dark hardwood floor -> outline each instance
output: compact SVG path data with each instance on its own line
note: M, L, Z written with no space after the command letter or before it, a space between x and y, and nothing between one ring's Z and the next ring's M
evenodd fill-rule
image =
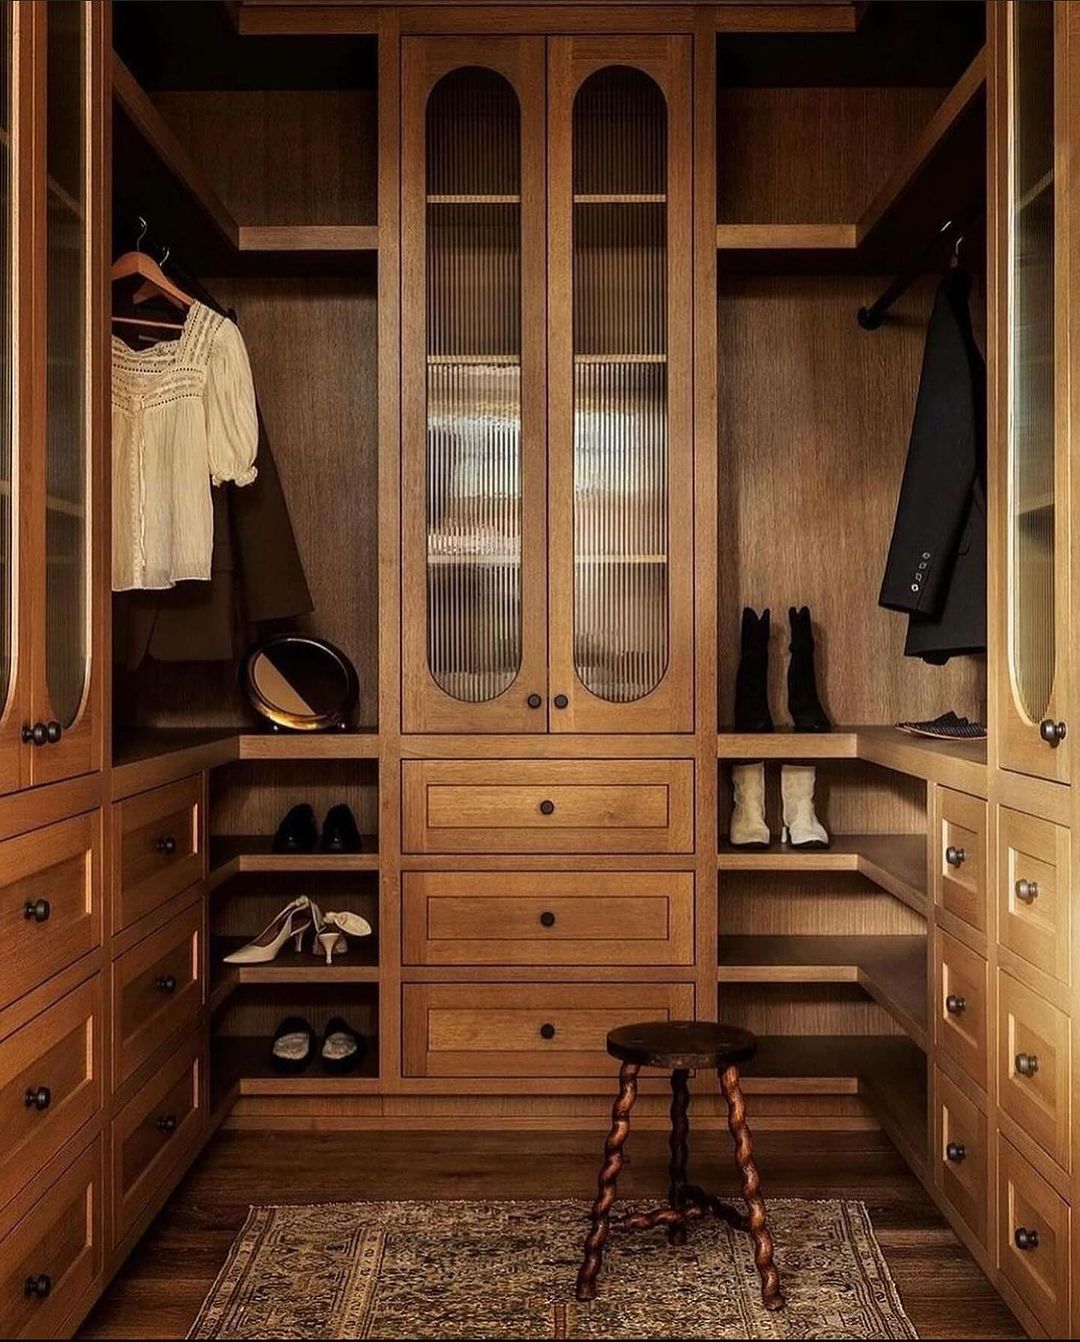
M593 1194L603 1135L586 1133L261 1133L225 1132L216 1137L146 1235L78 1335L84 1338L184 1338L251 1204L375 1199L584 1197ZM886 1139L875 1132L844 1134L761 1134L754 1143L766 1196L851 1197L864 1200L909 1316L923 1338L1019 1338L1023 1332ZM644 1132L631 1137L631 1162L619 1185L628 1197L661 1193L666 1187L667 1146L664 1134ZM719 1191L734 1186L727 1134L700 1133L691 1150L691 1174Z

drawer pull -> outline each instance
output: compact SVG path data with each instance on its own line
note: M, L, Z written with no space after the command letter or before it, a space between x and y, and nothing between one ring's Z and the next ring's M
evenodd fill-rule
M51 913L51 906L48 900L41 898L35 900L27 900L24 907L24 918L28 921L33 920L40 924L48 921Z
M540 708L543 701L542 696L536 693L528 694L526 702L529 708L535 709Z
M1030 1251L1038 1249L1040 1241L1038 1231L1020 1226L1014 1231L1014 1240L1017 1248L1023 1251Z
M540 812L545 815L552 815L555 811L555 802L546 799L541 802L539 808Z
M1033 902L1039 895L1039 887L1037 882L1024 879L1019 879L1015 885L1015 891L1017 898L1024 902L1029 903Z
M1032 1077L1039 1071L1039 1059L1037 1055L1020 1052L1015 1057L1015 1071L1023 1077Z
M550 1040L554 1038L556 1033L556 1029L554 1025L550 1023L544 1023L540 1028L540 1034L543 1039Z
M569 703L569 698L564 694L556 694L553 700L554 706L558 709L565 709Z
M156 850L160 853L167 855L175 854L177 845L174 837L170 836L166 836L157 840L156 845Z
M962 866L966 859L966 851L962 848L950 845L946 850L945 857L948 864L956 868Z
M950 1015L957 1016L961 1015L966 1009L966 998L960 995L954 994L949 994L945 1000L945 1004L946 1010Z
M155 980L155 985L158 990L164 993L169 994L175 992L177 985L177 981L174 975L169 974L160 976Z
M177 1119L175 1115L167 1114L158 1118L156 1125L158 1130L163 1133L170 1136L176 1131L177 1125Z
M556 915L550 911L543 911L540 916L540 924L546 928L550 928L556 924Z
M27 1298L45 1299L52 1291L52 1281L50 1276L45 1274L27 1276L24 1286L24 1293Z
M963 1143L951 1142L946 1145L946 1158L952 1163L958 1164L963 1162L966 1157L966 1148Z
M24 1104L27 1109L35 1109L40 1112L47 1110L51 1102L51 1090L45 1086L27 1088L25 1093Z
M1050 719L1045 719L1040 723L1039 730L1041 739L1048 744L1055 747L1066 738L1067 728L1065 721L1054 722Z
M23 725L21 732L21 738L24 744L32 744L36 746L41 746L58 743L62 739L63 730L61 724L55 720L51 720L47 723L39 722L29 725Z

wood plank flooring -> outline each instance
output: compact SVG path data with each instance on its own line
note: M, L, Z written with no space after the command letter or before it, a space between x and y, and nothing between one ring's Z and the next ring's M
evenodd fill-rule
M252 1203L431 1198L525 1198L592 1196L602 1145L601 1133L223 1133L216 1137L146 1235L78 1335L84 1338L184 1338ZM1022 1330L881 1133L842 1134L761 1134L754 1145L767 1196L854 1197L864 1200L906 1308L922 1338L1020 1338ZM619 1189L629 1197L661 1193L666 1187L667 1143L663 1133L635 1133L630 1140L631 1161ZM691 1173L707 1186L735 1191L727 1135L701 1133L691 1148Z

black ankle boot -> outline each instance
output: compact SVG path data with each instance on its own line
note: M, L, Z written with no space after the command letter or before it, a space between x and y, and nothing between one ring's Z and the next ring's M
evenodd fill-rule
M796 732L824 732L830 729L831 724L821 705L816 688L814 660L814 640L809 609L805 606L799 609L789 608L789 618L791 631L790 658L788 673L788 707Z
M769 732L773 730L773 722L768 705L767 684L770 613L767 608L759 618L751 608L744 608L741 629L741 650L735 689L734 728L739 732Z

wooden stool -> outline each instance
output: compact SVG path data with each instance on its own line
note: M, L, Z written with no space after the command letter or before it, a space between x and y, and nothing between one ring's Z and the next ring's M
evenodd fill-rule
M607 1035L607 1052L621 1061L619 1094L612 1109L612 1126L605 1145L605 1156L576 1288L577 1300L593 1300L610 1228L643 1229L664 1225L671 1244L685 1244L688 1223L711 1212L734 1226L751 1234L765 1309L778 1310L784 1307L759 1179L752 1157L752 1146L737 1066L756 1052L755 1036L744 1030L706 1022L650 1022L622 1027ZM668 1206L610 1220L625 1141L629 1135L631 1110L636 1099L638 1073L643 1066L670 1069L672 1093ZM728 1107L729 1125L742 1182L742 1195L750 1215L746 1216L686 1180L688 1156L689 1069L715 1069Z

